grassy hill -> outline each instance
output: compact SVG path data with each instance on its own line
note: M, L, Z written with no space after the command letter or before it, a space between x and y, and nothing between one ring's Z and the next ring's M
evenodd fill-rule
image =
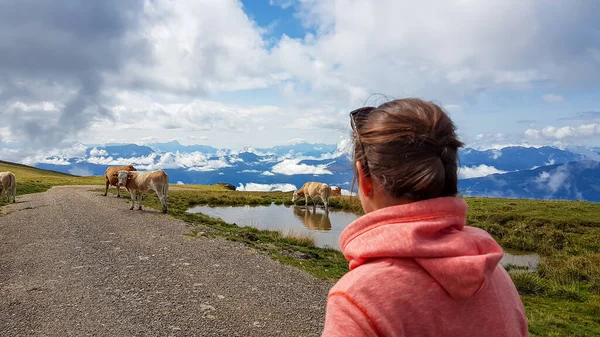
M102 176L89 176L83 177L50 170L41 169L21 164L13 163L0 160L0 172L6 171L10 171L15 174L17 182L17 196L26 194L44 192L54 186L77 185L105 185L105 178ZM200 185L185 185L185 189L221 191L226 190L220 186L212 186L208 187ZM0 196L0 205L6 204L6 199ZM110 188L116 191L114 187Z
M20 164L0 161L0 171L9 171L15 174L17 183L17 195L21 195L25 194L43 192L54 186L67 185L99 185L104 184L104 177L81 177L49 170L43 170ZM6 199L0 196L0 204L6 203Z
M504 248L536 253L540 255L540 262L536 272L525 272L518 268L507 268L525 304L531 336L600 336L600 203L569 201L479 198L465 198L469 206L468 225L486 229ZM282 203L290 204L291 192L240 192L228 191L216 186L195 186L185 185L185 190L172 189L169 193L169 214L186 221L194 228L188 235L213 235L244 242L250 246L269 253L281 262L296 266L318 277L335 280L348 271L347 262L340 252L330 249L315 248L310 240L283 236L278 232L238 226L199 214L190 214L186 212L189 207L198 204L229 204L236 205ZM102 185L103 192L104 177L81 177L0 161L0 171L11 171L16 174L18 195L44 191L56 185ZM330 203L332 207L356 212L360 210L360 204L355 197L333 197ZM160 204L155 196L151 195L144 201L144 205L159 208ZM0 197L0 203L4 203L6 199Z

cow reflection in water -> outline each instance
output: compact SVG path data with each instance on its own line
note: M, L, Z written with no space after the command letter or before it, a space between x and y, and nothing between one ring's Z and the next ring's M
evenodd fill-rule
M294 206L293 209L294 215L301 219L304 224L306 228L313 230L330 230L332 226L329 216L329 211L325 210L324 213L319 213L316 211L316 207L312 207L312 212L310 207L304 207Z

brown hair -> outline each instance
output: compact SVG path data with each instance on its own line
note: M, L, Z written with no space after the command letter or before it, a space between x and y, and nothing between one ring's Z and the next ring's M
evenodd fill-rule
M455 196L458 192L458 178L457 171L458 149L464 145L456 136L456 129L450 118L437 104L414 98L389 101L376 108L363 108L352 116L356 127L353 133L354 155L354 162L360 161L366 174L373 177L389 196L415 201L447 196ZM355 183L357 175L355 168Z

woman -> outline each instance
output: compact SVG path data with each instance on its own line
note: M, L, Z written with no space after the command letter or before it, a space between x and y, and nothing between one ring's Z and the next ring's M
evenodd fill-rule
M366 214L349 225L341 234L340 246L351 270L336 283L329 293L323 336L426 336L445 337L462 336L511 337L528 336L527 323L523 305L515 287L505 269L498 264L504 252L490 235L481 229L465 226L467 204L458 196L457 153L462 144L457 137L454 124L439 106L417 99L402 99L388 102L376 108L368 107L353 111L350 116L353 129L355 174L360 201Z

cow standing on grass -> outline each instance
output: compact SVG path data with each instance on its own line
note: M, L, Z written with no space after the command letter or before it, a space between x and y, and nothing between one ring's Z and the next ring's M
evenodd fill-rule
M107 196L108 189L110 185L115 186L117 189L117 197L120 198L120 187L118 184L118 178L117 180L116 175L119 171L123 170L128 171L136 171L136 170L132 165L129 165L125 166L109 166L105 172L106 186L104 196Z
M328 208L329 198L331 194L331 188L327 184L316 182L307 182L299 189L295 191L293 195L292 202L294 202L303 196L305 199L305 206L309 205L308 204L308 198L310 197L316 207L315 198L320 198L323 202L326 210Z
M7 200L10 204L10 196L12 193L13 199L13 203L16 203L16 177L12 172L8 171L6 172L0 172L0 196L3 191L7 196Z
M162 205L162 213L167 213L167 202L169 183L167 174L162 170L143 172L122 170L113 175L118 179L118 185L126 188L129 192L131 196L132 204L129 210L133 210L135 206L135 201L138 200L138 209L142 211L142 198L143 194L151 191L155 191Z
M332 196L341 196L341 187L336 187L338 188L332 189L331 197Z

